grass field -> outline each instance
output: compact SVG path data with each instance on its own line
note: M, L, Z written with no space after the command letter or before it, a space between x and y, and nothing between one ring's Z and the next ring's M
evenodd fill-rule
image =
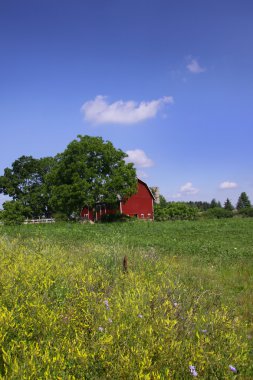
M189 379L193 377L204 379L253 379L253 219L239 219L227 220L182 221L157 223L142 222L87 225L76 224L26 225L12 227L0 226L0 379ZM128 260L128 272L124 272L122 266L124 255Z

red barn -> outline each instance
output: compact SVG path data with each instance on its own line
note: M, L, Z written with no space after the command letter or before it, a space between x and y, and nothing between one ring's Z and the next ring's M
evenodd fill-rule
M137 192L133 195L126 201L118 201L117 205L112 206L104 203L98 204L94 208L84 207L81 213L81 217L91 220L100 220L103 215L106 215L118 213L127 215L132 217L136 217L142 219L154 220L154 196L149 188L146 183L138 179Z

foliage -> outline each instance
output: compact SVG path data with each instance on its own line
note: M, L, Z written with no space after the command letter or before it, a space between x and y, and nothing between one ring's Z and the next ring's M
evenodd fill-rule
M224 204L224 209L231 211L235 209L234 208L230 200L228 199L230 198L227 198Z
M211 218L215 218L219 219L224 218L232 218L234 214L233 214L232 210L230 210L218 207L214 207L216 208L211 208L206 211L204 216Z
M77 140L73 140L67 147L63 153L57 156L57 163L47 177L47 185L51 195L50 202L51 206L58 211L64 212L69 216L74 213L79 215L84 205L91 206L101 201L111 203L115 202L120 198L127 198L136 192L137 187L136 174L132 164L126 164L125 161L126 154L119 149L116 149L110 141L104 141L99 137L83 136L79 135Z
M221 208L221 204L218 200L217 202L216 199L212 199L210 204L210 208Z
M239 215L247 217L253 217L253 207L246 207L244 208L243 208L238 211Z
M242 192L239 197L237 203L236 207L238 211L239 210L246 208L250 208L251 207L251 203L247 194L245 193L247 192Z
M193 207L197 207L200 211L205 211L211 207L209 206L211 206L209 202L203 201L205 202L201 201L197 201L193 202L194 201L188 201L190 202L186 202L186 204Z
M65 222L69 220L65 213L58 212L54 212L52 215L52 216L55 220L57 222L61 222L65 221Z
M25 207L21 201L17 200L16 201L12 200L14 201L8 201L4 202L3 207L2 215L1 217L4 224L9 225L20 224L24 222L25 218L25 217L29 215L31 211L28 207Z
M165 208L167 206L167 202L165 197L164 196L160 194L159 197L159 203L160 207Z
M225 277L216 275L221 270L220 257L215 266L215 259L205 266L189 256L183 261L179 250L170 254L167 243L176 244L175 239L188 245L189 252L194 250L196 241L203 238L206 244L200 256L206 255L206 263L210 262L217 237L212 234L221 230L224 239L224 225L213 223L200 224L185 222L170 223L151 223L100 225L83 225L23 226L19 228L20 238L12 240L6 237L0 238L0 267L1 301L0 305L1 377L11 379L41 378L56 379L191 379L192 375L189 366L194 366L201 379L228 379L233 375L229 366L235 367L242 378L251 378L253 374L252 359L250 352L250 341L245 337L246 323L235 312L236 302L231 302L230 307L224 303L223 294L227 288L216 283ZM160 255L157 249L146 246L147 240L152 244L152 228L161 232L156 235L163 245L166 237L166 255ZM132 238L131 231L136 231L144 240L142 249L130 249L124 238ZM129 259L129 270L127 275L122 272L122 259L126 254ZM235 256L229 267L233 274L229 277L228 284L238 272L233 271ZM64 240L61 245L55 236L56 231ZM5 234L18 231L2 227ZM238 220L239 225L247 226L243 220ZM227 304L233 295L229 290ZM194 235L189 246L190 231ZM229 243L234 237L232 233L228 238ZM79 246L77 237L83 239ZM238 296L242 297L241 286ZM241 235L237 244L242 243ZM120 231L123 238L119 239ZM217 243L220 249L221 241ZM229 272L224 268L224 274ZM205 284L209 277L210 282Z
M195 207L189 206L185 203L181 202L170 202L172 203L168 203L166 207L164 207L157 205L155 207L155 220L159 221L172 220L191 220L196 219L198 210Z
M119 213L121 212L117 212L114 214L106 214L101 216L101 222L105 223L106 222L119 222L132 221L135 219L123 214Z
M49 195L45 187L45 178L47 174L51 169L54 163L54 158L50 157L40 158L42 159L36 159L31 156L23 156L14 161L11 168L5 168L4 175L0 177L0 192L11 197L14 201L18 200L22 204L24 208L29 208L30 212L30 216L36 217L43 216L50 216Z

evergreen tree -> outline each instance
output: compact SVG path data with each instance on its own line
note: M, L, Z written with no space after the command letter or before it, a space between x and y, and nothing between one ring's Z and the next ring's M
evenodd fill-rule
M217 203L216 199L212 199L211 203L210 204L210 208L218 208L216 207L221 208L221 203L218 201Z
M224 204L224 209L232 211L234 208L230 200L228 199L230 198L227 198Z
M247 192L242 192L239 197L237 203L236 207L238 211L239 210L244 209L246 208L250 208L251 207L251 203L247 194L245 193Z

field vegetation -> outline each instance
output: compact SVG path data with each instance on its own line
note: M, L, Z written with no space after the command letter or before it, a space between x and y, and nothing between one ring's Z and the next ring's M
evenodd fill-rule
M102 224L57 223L50 225L20 225L14 226L0 225L0 379L188 379L195 377L202 379L253 379L253 373L253 234L253 218L232 218L207 220L162 222L141 222ZM124 256L128 263L123 267Z

